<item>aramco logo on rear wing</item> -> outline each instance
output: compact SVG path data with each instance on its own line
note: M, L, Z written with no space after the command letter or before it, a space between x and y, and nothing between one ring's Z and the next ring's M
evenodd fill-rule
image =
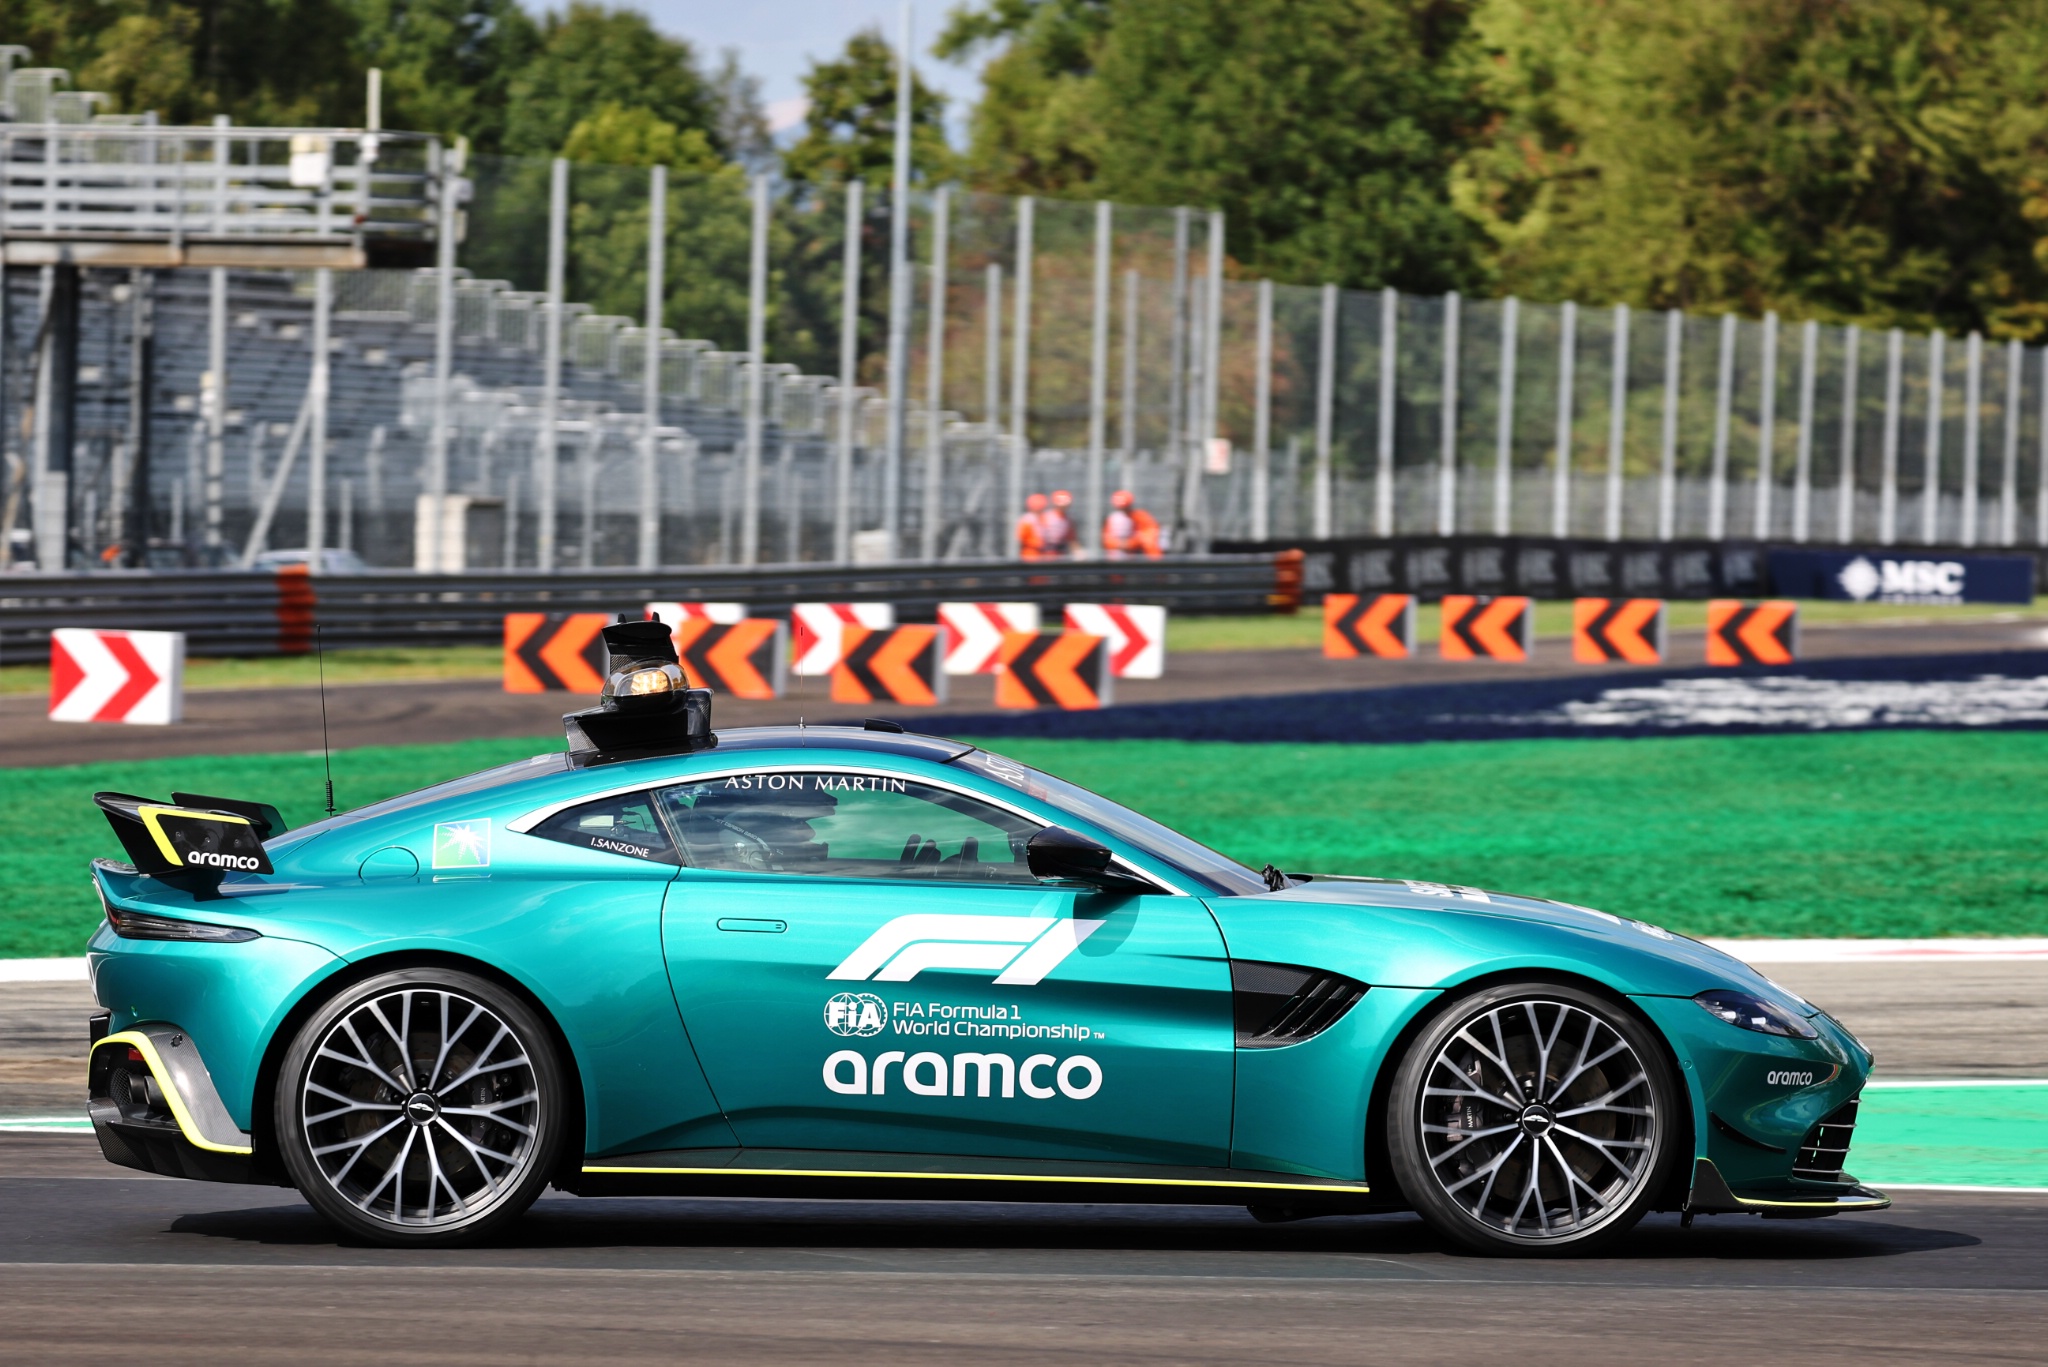
M1019 986L1036 985L1104 923L1046 916L1026 917L925 913L896 917L874 932L827 976L830 980L908 982L925 970L981 970L995 972L994 984Z

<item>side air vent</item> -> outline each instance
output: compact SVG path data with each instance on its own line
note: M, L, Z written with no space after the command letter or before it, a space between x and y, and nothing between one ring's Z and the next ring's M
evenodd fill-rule
M1846 1180L1843 1173L1859 1105L1859 1098L1852 1098L1820 1121L1805 1136L1794 1160L1792 1171L1794 1177L1825 1182L1840 1182Z
M1295 1044L1314 1037L1342 1018L1364 995L1367 986L1346 977L1318 970L1280 964L1232 961L1236 1045L1240 1048L1274 1048Z

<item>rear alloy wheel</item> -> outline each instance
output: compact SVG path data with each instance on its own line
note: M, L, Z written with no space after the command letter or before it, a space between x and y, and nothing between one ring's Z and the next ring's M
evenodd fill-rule
M545 1188L561 1144L561 1074L548 1033L534 1012L511 993L479 977L451 970L425 969L388 973L358 984L325 1006L301 1029L286 1057L275 1102L276 1133L292 1182L314 1207L346 1232L387 1245L420 1246L468 1242L485 1237L521 1214Z
M1475 1250L1491 1253L1583 1252L1621 1236L1641 1218L1663 1189L1680 1132L1677 1089L1658 1041L1630 1011L1594 994L1559 985L1524 983L1491 988L1452 1005L1422 1032L1397 1071L1389 1108L1389 1155L1405 1196L1438 1232Z

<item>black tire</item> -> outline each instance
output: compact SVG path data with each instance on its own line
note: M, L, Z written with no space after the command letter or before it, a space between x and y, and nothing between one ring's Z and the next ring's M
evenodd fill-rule
M525 1212L554 1173L563 1138L563 1073L545 1023L522 999L482 977L450 969L424 968L387 972L351 986L321 1007L297 1033L283 1061L273 1107L279 1149L293 1185L321 1214L347 1234L395 1247L441 1246L483 1241Z
M1583 1254L1612 1243L1635 1224L1663 1192L1687 1130L1680 1093L1661 1042L1646 1023L1617 1001L1574 987L1536 981L1493 986L1451 1002L1418 1035L1396 1072L1388 1103L1388 1156L1404 1195L1438 1234L1477 1252L1514 1255Z

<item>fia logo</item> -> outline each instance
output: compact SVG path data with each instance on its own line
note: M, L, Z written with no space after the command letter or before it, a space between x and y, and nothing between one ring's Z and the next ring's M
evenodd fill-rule
M824 1011L824 1024L833 1034L845 1037L873 1037L884 1029L887 1017L886 1005L878 996L864 993L839 993L828 999Z

